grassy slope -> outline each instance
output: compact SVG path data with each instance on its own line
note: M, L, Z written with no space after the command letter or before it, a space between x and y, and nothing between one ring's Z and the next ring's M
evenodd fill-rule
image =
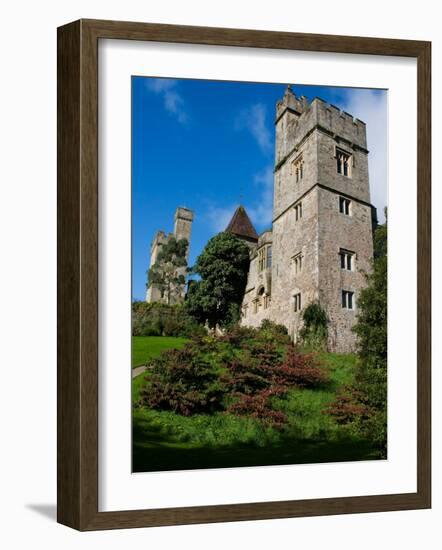
M278 406L289 416L289 422L284 434L264 427L257 421L223 413L183 417L170 412L135 409L133 415L134 471L147 471L279 464L345 461L378 458L369 442L353 438L333 422L331 418L323 413L324 408L333 400L337 388L352 379L355 356L351 355L322 353L321 360L330 373L331 382L326 389L320 390L295 389L290 392L286 399L279 401ZM133 396L135 402L145 374L133 380Z
M173 348L178 349L184 346L184 345L188 340L184 338L175 337L147 336L134 336L132 339L132 367L134 367L145 364L149 359L157 357L160 355L161 351Z

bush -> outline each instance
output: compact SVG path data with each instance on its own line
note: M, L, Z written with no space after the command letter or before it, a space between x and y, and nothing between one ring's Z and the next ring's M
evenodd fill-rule
M272 377L268 367L257 365L237 360L228 365L229 372L224 378L226 385L233 394L238 394L251 395L269 388L272 384Z
M300 353L293 345L288 348L283 364L274 368L274 381L276 385L295 386L309 388L315 388L325 385L329 380L329 375L319 365L314 355L310 354Z
M253 339L256 335L256 330L255 328L236 325L224 333L219 339L221 342L225 342L233 346L237 346L241 347L245 343Z
M308 348L318 351L322 351L326 350L327 346L328 328L327 330L328 320L326 312L318 302L312 302L303 310L303 326L300 332L300 335L303 345Z
M249 352L250 356L254 363L263 366L276 366L280 362L282 357L282 353L274 344L267 342L261 342L257 341L248 347Z
M134 302L132 305L132 334L135 336L167 336L184 337L188 338L197 335L202 335L206 334L204 327L195 322L193 318L189 316L182 305L170 305L159 303Z
M260 327L256 330L256 340L262 342L266 342L274 344L279 346L283 346L290 345L291 341L290 337L288 335L288 331L284 325L280 325L268 320L263 320Z
M241 416L245 416L257 419L266 424L275 428L282 428L287 421L287 417L283 412L274 410L272 407L271 401L272 397L281 395L281 389L277 388L270 388L252 396L248 395L241 396L240 400L230 406L228 410L230 413Z
M165 352L154 362L151 374L146 380L147 384L140 392L141 404L145 404L154 409L170 410L186 416L199 413L211 413L223 408L222 401L225 391L222 383L211 365L191 349L185 348L181 350L169 350Z
M206 334L195 336L182 350L168 350L153 362L153 368L140 393L141 399L140 404L154 409L174 411L184 416L226 410L238 416L252 417L270 426L281 428L287 417L273 408L273 396L283 397L292 387L316 387L327 382L327 376L317 363L313 355L300 354L292 345L277 346L266 337L273 331L285 343L287 336L277 325L268 325L257 330L240 327L236 327L220 337Z
M337 396L336 399L326 410L329 414L333 415L337 423L341 425L346 425L352 423L366 421L372 413L371 409L363 401L363 394L350 386L345 386Z

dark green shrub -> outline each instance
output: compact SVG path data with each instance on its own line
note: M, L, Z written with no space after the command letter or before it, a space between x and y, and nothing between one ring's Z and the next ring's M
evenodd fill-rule
M316 351L322 351L326 350L328 333L327 327L328 323L328 318L326 312L318 302L313 302L306 306L303 311L303 326L300 333L302 344L306 347Z
M207 333L204 327L195 322L193 318L188 315L185 309L182 305L170 305L159 303L134 302L132 305L132 334L135 336L170 336L191 337L198 334L203 335Z
M220 341L225 342L233 346L240 346L246 342L252 339L256 336L256 330L255 328L236 325L227 331L220 337Z
M275 323L269 320L263 320L260 326L257 330L257 339L274 343L275 344L287 345L291 342L286 326Z

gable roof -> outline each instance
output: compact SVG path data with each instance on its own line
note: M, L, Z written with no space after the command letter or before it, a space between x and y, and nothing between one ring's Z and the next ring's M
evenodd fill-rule
M231 219L225 231L229 233L233 234L240 238L254 242L258 242L258 235L244 207L241 204L236 210Z

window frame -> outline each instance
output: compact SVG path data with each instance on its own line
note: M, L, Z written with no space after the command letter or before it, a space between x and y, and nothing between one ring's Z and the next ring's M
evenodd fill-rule
M351 290L341 289L341 309L349 310L350 311L354 311L355 309L355 302L354 295L355 297L355 292Z
M352 214L352 209L351 211L353 201L350 199L340 195L339 198L339 213L344 215L347 216L351 216Z
M351 271L349 272L355 271L355 262L356 256L355 252L346 249L340 248L339 252L340 262L340 269L343 271Z
M337 146L335 148L336 173L344 177L348 178L352 178L352 169L354 164L353 161L353 154ZM345 174L345 167L347 172Z

